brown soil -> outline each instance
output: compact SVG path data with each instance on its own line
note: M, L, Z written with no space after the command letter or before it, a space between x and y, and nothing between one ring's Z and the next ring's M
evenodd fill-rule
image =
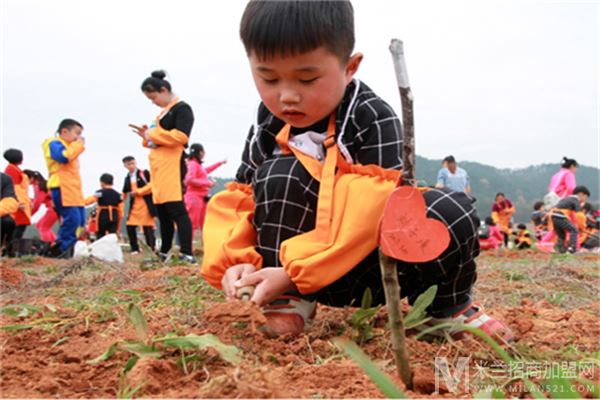
M350 323L354 308L337 309L320 306L315 319L303 335L269 339L253 326L264 323L264 316L249 302L224 303L219 293L205 285L194 268L176 266L141 272L136 259L117 267L97 265L67 276L57 285L42 289L42 284L61 272L61 261L40 259L30 263L4 259L1 276L6 289L0 297L0 307L12 304L32 304L41 310L22 317L0 314L2 327L31 324L31 329L0 330L0 397L7 398L59 397L64 398L115 397L137 388L135 396L180 398L223 397L262 398L274 397L313 398L366 398L383 396L369 378L331 342L340 335L355 338L357 333ZM536 357L548 361L589 359L600 351L600 303L597 296L598 257L557 260L548 255L534 252L509 252L501 257L488 253L480 257L479 277L475 289L477 299L491 315L503 320L513 329L517 339L512 346L504 346L508 351L530 359ZM150 337L159 337L171 332L181 335L211 333L241 350L241 364L235 366L223 361L213 349L196 351L197 360L181 368L181 351L171 348L163 350L160 359L143 358L121 379L121 372L131 354L122 351L107 360L93 364L89 362L103 353L116 341L137 340L136 331L127 318L126 307L132 301L144 311ZM414 389L407 392L410 397L473 397L472 388L459 387L459 393L448 393L444 387L435 395L434 357L443 356L453 359L470 356L471 367L498 362L498 356L485 344L471 336L455 342L415 340L415 332L408 332L407 343L414 375ZM394 373L394 362L386 323L387 315L384 307L374 318L373 338L362 345L362 349L403 388ZM586 377L599 381L600 371L597 367ZM523 391L514 396L529 396Z

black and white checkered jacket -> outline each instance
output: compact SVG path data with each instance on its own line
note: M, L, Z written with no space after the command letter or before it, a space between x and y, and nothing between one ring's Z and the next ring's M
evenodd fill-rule
M339 148L343 156L349 163L368 164L375 164L388 169L402 169L402 130L400 120L391 107L379 97L365 84L355 79L347 87L343 98L336 111L336 137ZM236 174L236 181L250 184L256 170L266 159L272 158L274 149L277 145L275 138L280 129L284 126L284 122L277 118L261 103L257 113L257 120L250 130L242 156L242 162Z

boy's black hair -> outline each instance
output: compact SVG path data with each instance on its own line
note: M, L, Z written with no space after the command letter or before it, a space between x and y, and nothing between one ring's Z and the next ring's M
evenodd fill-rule
M18 164L22 163L23 159L23 154L21 150L11 148L6 150L3 155L5 160L10 163L13 164Z
M526 225L522 223L521 223L517 225L517 227L519 230L523 230L527 229Z
M343 62L349 59L355 44L354 27L354 15L353 8L349 0L329 1L305 1L301 0L275 1L251 0L247 5L240 23L240 37L249 56L253 51L260 60L268 59L276 55L289 56L308 52L323 46Z
M167 73L163 70L158 70L152 72L150 77L146 78L143 82L141 86L142 92L159 92L163 87L167 89L168 92L171 92L171 86L169 82L165 78Z
M533 210L536 211L537 211L544 207L544 202L540 201L538 201L534 203Z
M576 186L573 191L573 195L576 195L580 193L586 194L589 198L591 195L589 189L585 186Z
M579 165L575 159L570 159L564 156L561 162L561 167L564 168L569 168L572 166L578 167Z
M497 199L499 196L506 197L503 192L499 192L495 195L495 199Z
M486 217L485 220L485 224L489 226L495 226L495 222L493 221L492 217Z
M83 125L77 121L73 119L67 118L68 119L64 119L61 121L57 130L58 134L63 129L70 129L74 127L74 126L78 126L82 128L83 130Z
M134 161L136 159L132 156L125 156L122 160L123 163L130 162L130 161Z
M100 182L109 185L113 185L113 177L111 174L105 173L103 174L102 174L100 178Z

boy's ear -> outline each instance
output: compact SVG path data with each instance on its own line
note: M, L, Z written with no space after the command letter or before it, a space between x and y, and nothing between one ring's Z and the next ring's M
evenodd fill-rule
M345 73L346 73L347 82L348 84L358 70L363 58L363 54L359 52L352 55L349 59L346 65L346 69Z

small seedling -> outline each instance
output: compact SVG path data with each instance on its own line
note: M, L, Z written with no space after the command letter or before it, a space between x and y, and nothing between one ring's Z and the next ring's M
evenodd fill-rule
M370 288L367 288L363 294L361 304L361 308L351 315L351 325L356 332L355 341L361 345L373 338L374 318L382 306L371 307L372 303L372 294Z

